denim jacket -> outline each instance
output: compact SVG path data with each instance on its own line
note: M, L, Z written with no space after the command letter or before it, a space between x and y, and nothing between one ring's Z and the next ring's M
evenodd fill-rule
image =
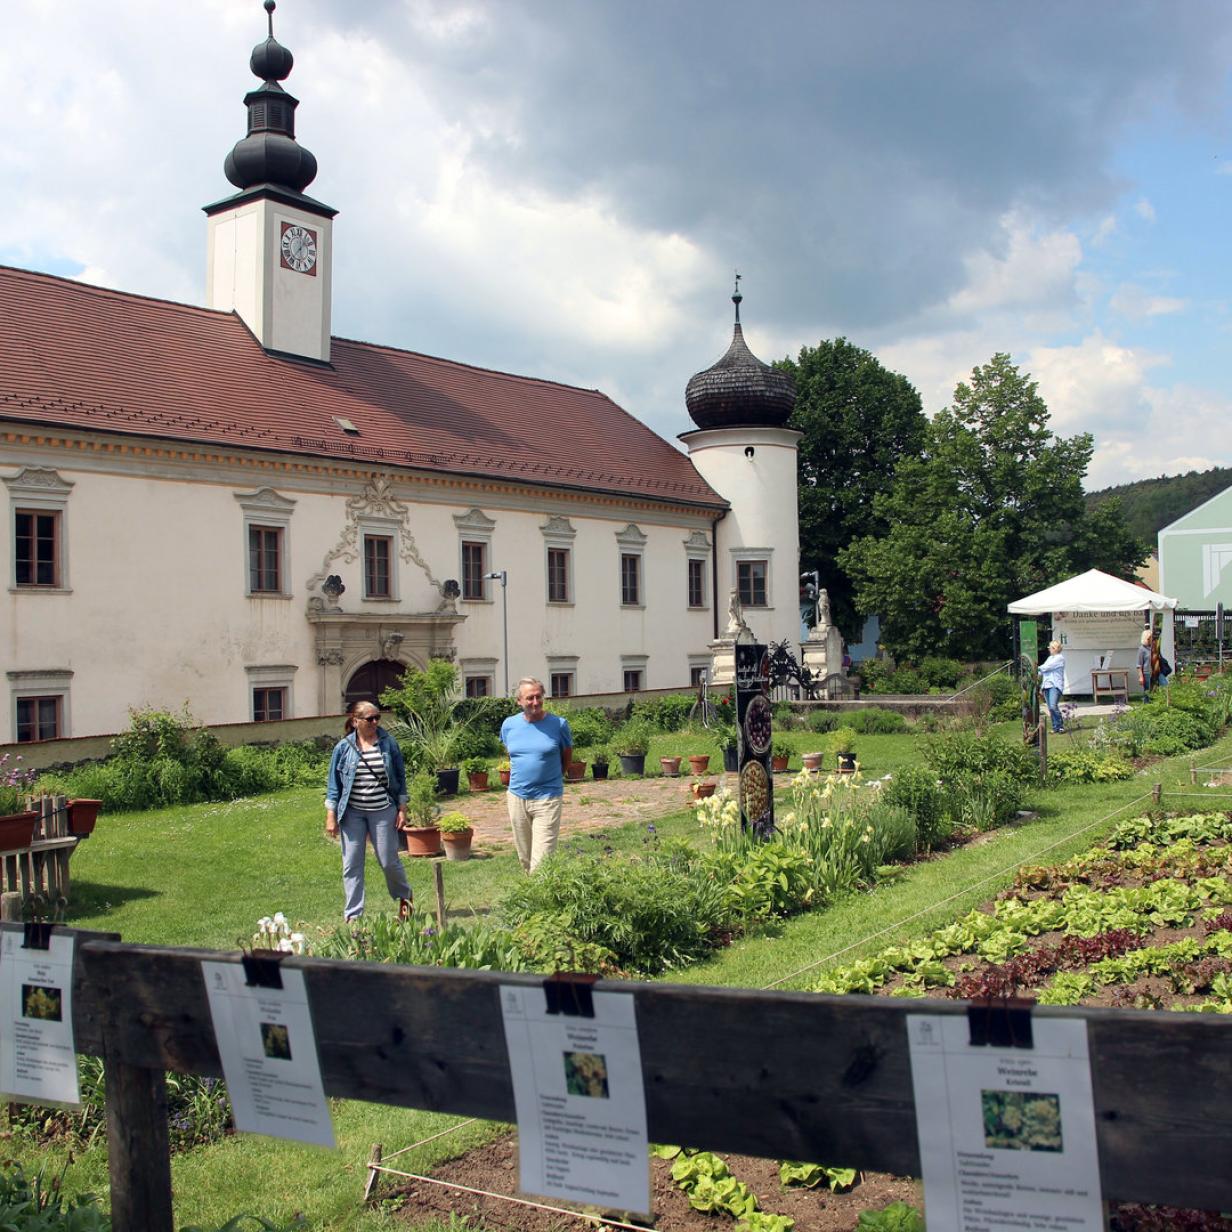
M333 751L328 773L325 804L327 809L333 809L337 817L341 817L346 809L360 759L356 734L351 732L338 742ZM403 756L397 742L382 729L378 728L377 742L383 758L390 797L400 806L405 806L408 797Z

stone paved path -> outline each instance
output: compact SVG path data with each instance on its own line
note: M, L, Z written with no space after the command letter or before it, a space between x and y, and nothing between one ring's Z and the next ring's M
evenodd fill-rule
M562 818L561 834L566 835L644 819L649 822L660 816L686 808L691 802L690 777L685 773L678 778L613 779L597 782L589 779L575 784L566 784ZM475 829L474 843L489 849L512 846L504 789L498 785L485 793L462 792L442 804L442 810L463 812ZM705 775L703 781L723 782L725 775Z

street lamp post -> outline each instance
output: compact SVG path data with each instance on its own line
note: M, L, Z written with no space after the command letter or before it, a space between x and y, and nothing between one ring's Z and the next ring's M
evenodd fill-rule
M485 579L498 580L502 588L503 642L504 693L507 698L510 694L509 675L508 627L507 592L507 570L491 571L484 575Z

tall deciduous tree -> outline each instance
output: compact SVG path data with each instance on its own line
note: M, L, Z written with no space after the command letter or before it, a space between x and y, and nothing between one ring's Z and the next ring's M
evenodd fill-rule
M857 537L882 534L887 527L874 510L874 498L890 486L898 459L920 454L928 424L917 392L906 378L883 367L871 353L841 338L802 348L796 360L786 359L776 365L796 378L797 401L789 426L804 432L798 450L798 473L801 570L816 570L829 593L834 620L849 638L856 635L862 622L854 607L852 580L836 558L840 550Z
M1008 355L998 354L956 388L952 405L929 423L923 456L900 461L890 489L877 497L875 513L888 529L859 538L840 554L840 564L854 580L859 610L881 614L883 642L896 653L907 655L944 654L967 659L1004 656L1009 650L1008 602L1093 567L1126 577L1146 558L1146 547L1130 534L1114 501L1088 514L1081 485L1094 447L1090 434L1056 438L1048 428L1049 414L1034 382L1013 365Z

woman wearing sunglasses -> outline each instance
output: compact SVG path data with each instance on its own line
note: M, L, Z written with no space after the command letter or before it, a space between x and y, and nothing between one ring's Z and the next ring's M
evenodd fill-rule
M404 827L407 795L404 761L396 741L379 727L380 712L373 702L360 702L354 707L352 727L334 749L327 778L325 832L332 837L341 833L345 919L351 920L364 915L364 873L366 841L369 837L385 877L389 895L399 903L399 918L408 919L412 906L412 892L398 854L397 831Z

